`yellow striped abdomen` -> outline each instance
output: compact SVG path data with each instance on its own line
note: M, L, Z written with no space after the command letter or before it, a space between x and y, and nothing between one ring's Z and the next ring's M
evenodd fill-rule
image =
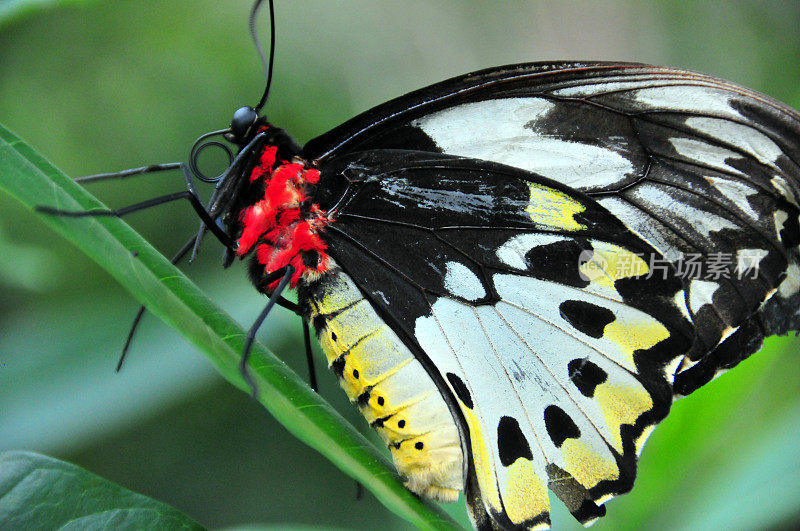
M356 402L363 415L388 446L397 469L409 489L419 494L442 501L455 501L463 487L463 458L458 430L448 408L437 387L422 365L394 332L381 319L350 278L336 266L308 290L309 320L316 331L329 363L351 401Z

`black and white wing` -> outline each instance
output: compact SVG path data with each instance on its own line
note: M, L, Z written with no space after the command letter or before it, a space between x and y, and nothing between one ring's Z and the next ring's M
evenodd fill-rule
M302 156L320 166L323 185L314 200L336 214L325 235L330 253L443 389L450 389L469 452L468 492L471 513L478 527L536 527L549 523L546 489L550 488L584 524L604 514L603 502L633 486L637 457L649 432L667 413L674 397L687 394L757 350L765 336L800 328L798 196L800 192L800 115L760 94L700 74L641 65L558 63L510 66L462 76L388 102L307 143Z
M686 283L687 301L699 338L675 379L675 393L684 396L759 349L764 337L800 328L800 261L797 250L800 239L797 200L800 193L800 116L796 111L764 95L719 79L692 72L635 64L605 63L536 63L495 68L451 79L378 106L306 144L304 156L321 164L344 153L370 149L408 149L451 154L510 165L542 175L590 195L663 254L680 271Z
M647 258L659 254L590 197L523 170L484 161L413 151L374 150L338 158L325 168L326 187L314 198L335 213L324 237L331 255L438 382L458 399L455 414L468 433L470 508L476 522L493 522L504 527L533 527L549 523L548 487L556 493L579 520L586 523L603 514L602 502L632 487L639 451L654 425L666 415L672 400L672 376L691 345L693 330L684 301L683 285L672 268L651 276Z

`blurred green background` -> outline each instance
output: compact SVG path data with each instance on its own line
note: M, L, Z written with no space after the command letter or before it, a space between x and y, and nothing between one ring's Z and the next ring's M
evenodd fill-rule
M357 502L355 484L314 452L292 438L262 408L221 380L206 360L155 318L146 317L123 372L113 370L137 305L109 276L38 222L37 217L0 194L0 449L32 449L74 462L127 487L171 504L213 528L251 525L391 529L409 528L368 495ZM388 1L278 2L275 80L267 115L303 142L375 104L452 75L501 64L548 59L614 59L655 63L698 70L733 80L800 108L800 2L474 2ZM198 134L226 126L235 107L258 101L264 76L246 30L250 1L35 1L40 7L15 18L2 18L15 1L0 0L0 120L71 176L184 159ZM800 521L800 374L796 340L783 338L717 381L674 406L673 413L653 435L640 462L640 475L633 493L608 503L609 514L595 529L672 528L794 528ZM218 267L222 248L209 238L200 259L186 271L246 327L264 302L248 284L241 263L224 272ZM179 204L132 215L128 221L168 255L199 225L188 205ZM110 205L123 205L182 188L179 174L164 174L121 183L96 184L90 189ZM305 375L299 323L286 312L275 312L261 332L265 344ZM363 432L370 431L326 370L320 367L321 392ZM576 526L562 507L554 508L555 528ZM449 507L466 524L463 502Z

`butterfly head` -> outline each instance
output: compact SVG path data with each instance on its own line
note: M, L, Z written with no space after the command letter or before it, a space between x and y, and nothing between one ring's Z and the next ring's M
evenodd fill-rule
M253 107L247 106L243 106L235 111L230 124L229 130L224 136L226 140L241 147L245 146L255 135L258 132L259 124L265 122L265 118L260 117L258 113Z

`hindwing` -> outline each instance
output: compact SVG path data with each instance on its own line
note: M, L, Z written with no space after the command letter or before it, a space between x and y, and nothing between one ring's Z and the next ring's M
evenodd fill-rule
M590 197L532 173L490 162L422 152L378 150L338 158L322 171L327 187L316 198L334 219L325 233L328 250L394 330L409 343L432 375L447 386L459 408L453 412L470 434L470 509L476 522L488 517L499 525L532 527L549 523L548 488L557 494L579 520L586 523L603 514L602 502L632 487L638 453L651 428L666 415L672 401L673 374L691 345L693 331L684 302L683 284L671 267L659 275L650 275L648 257L659 254Z

